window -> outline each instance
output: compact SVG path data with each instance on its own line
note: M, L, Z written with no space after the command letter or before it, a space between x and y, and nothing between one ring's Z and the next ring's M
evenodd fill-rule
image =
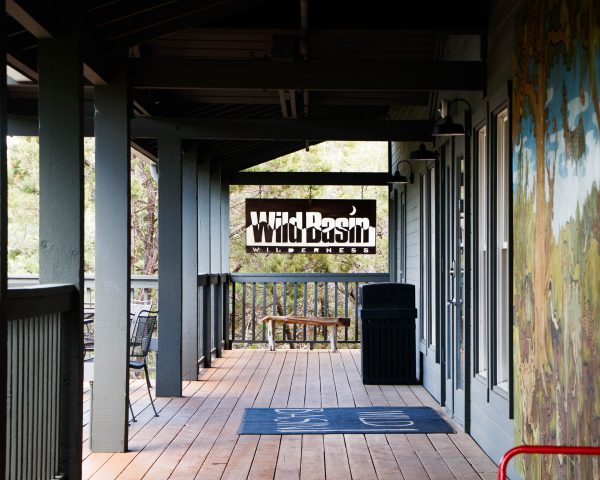
M476 372L483 376L487 376L488 366L488 324L489 320L488 307L488 216L487 208L488 202L487 174L488 176L486 151L487 143L487 133L485 125L477 133L477 162L478 168L477 198L478 212L478 269L477 273L478 283L477 337L477 359Z
M435 177L435 168L430 168L423 173L420 178L421 222L420 220L422 253L421 258L421 296L420 312L421 316L421 338L427 346L435 348L437 335L436 282L436 233L435 210L436 200Z
M509 287L509 186L509 133L508 110L506 109L499 113L496 119L496 201L496 316L496 383L500 388L508 389L509 369L509 320L510 316Z
M429 229L429 248L430 252L429 259L429 268L430 272L429 279L429 331L430 331L429 342L431 346L435 347L437 336L437 312L436 303L437 299L436 286L437 279L436 272L436 222L435 213L436 199L435 176L435 168L430 168L430 180L429 185L430 187L429 198L430 196L429 209L430 224Z

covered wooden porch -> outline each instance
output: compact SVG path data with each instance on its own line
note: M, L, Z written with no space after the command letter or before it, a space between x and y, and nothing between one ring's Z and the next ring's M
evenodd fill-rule
M138 421L129 426L129 451L125 453L91 453L89 446L90 391L86 386L84 396L83 478L103 479L232 478L377 479L456 479L496 478L497 468L470 436L457 429L457 434L283 435L236 435L246 407L289 407L430 406L453 423L422 386L363 385L360 374L360 351L356 349L331 353L325 350L290 350L236 349L223 351L223 357L215 360L212 368L202 370L198 381L183 382L183 397L159 397L156 402L160 417L154 416L142 381L133 381L130 387L132 402Z

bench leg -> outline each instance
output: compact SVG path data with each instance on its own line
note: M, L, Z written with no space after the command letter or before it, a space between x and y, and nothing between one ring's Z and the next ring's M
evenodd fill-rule
M273 322L272 320L268 322L268 335L269 349L274 352L275 348L274 333L275 333L274 324L274 320Z
M330 337L330 341L331 351L333 353L337 352L337 326L333 326L332 329Z

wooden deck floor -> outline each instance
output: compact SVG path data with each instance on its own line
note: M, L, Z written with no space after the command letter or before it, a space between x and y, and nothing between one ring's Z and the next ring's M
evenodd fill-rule
M361 479L494 479L497 471L493 463L469 436L463 433L454 434L284 435L236 435L245 407L306 407L427 405L441 410L427 392L420 386L366 386L361 383L358 350L343 350L336 354L325 351L283 350L272 352L264 350L231 350L214 362L215 368L204 370L198 382L185 382L183 398L159 398L156 402L160 417L153 417L144 384L138 380L132 383L131 397L138 420L130 426L130 452L118 454L89 453L89 393L84 399L84 424L83 465L84 478L102 479L235 479Z

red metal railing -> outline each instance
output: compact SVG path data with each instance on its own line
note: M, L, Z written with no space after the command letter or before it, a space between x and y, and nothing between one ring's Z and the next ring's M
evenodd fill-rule
M556 454L579 455L600 455L600 447L576 446L558 446L526 445L522 445L513 448L506 452L500 461L497 480L506 480L506 474L507 466L512 457L521 454Z

